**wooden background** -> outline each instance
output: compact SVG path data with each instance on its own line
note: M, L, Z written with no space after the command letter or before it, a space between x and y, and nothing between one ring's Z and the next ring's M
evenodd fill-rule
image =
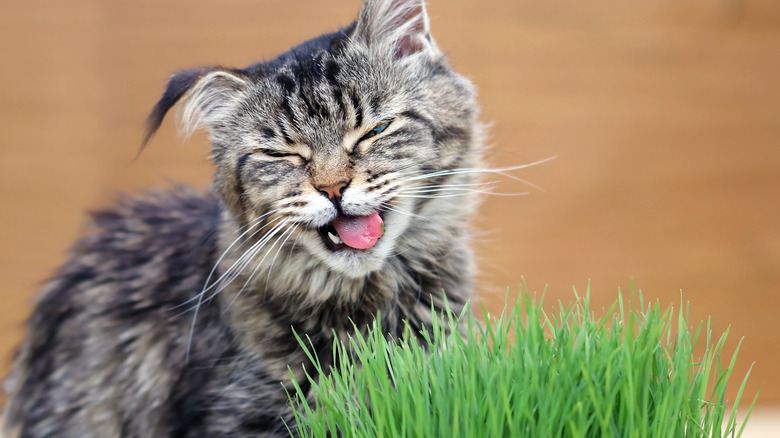
M737 373L740 378L755 361L748 389L752 393L762 385L761 404L780 404L780 326L777 315L780 304L780 2L775 0L527 1L430 0L433 34L458 70L477 83L485 121L491 122L492 165L521 164L556 156L556 160L515 173L543 188L522 197L487 198L478 215L481 295L494 311L503 301L506 288L514 292L524 280L532 292L546 291L546 302L573 300L572 286L582 293L590 281L596 310L616 299L619 288L627 292L633 280L647 299L670 305L689 300L694 322L712 316L714 332L721 333L731 324L730 349L744 336ZM304 39L349 23L357 13L359 1L181 0L4 0L0 5L0 203L0 294L0 372L4 373L39 285L64 259L66 249L82 230L86 210L109 203L117 192L169 185L171 181L205 186L212 175L204 135L184 143L168 120L154 142L136 161L144 117L158 97L169 74L181 68L215 64L241 66L272 57ZM519 192L530 188L506 179L497 191Z

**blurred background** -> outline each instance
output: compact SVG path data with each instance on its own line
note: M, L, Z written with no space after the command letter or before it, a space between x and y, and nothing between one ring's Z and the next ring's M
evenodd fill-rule
M754 361L747 394L762 388L753 436L759 436L761 421L779 421L772 408L780 404L780 25L780 3L776 0L656 0L639 2L552 0L429 0L433 34L455 68L478 85L484 121L491 123L489 162L495 166L520 165L556 156L554 160L513 173L544 190L504 178L496 192L531 192L523 197L488 197L476 215L481 273L480 294L490 310L499 311L507 290L515 294L523 281L531 292L544 293L549 306L559 299L569 303L590 284L594 310L610 304L634 283L647 300L678 306L681 300L691 303L691 321L711 320L716 335L730 327L730 352L743 337L732 394ZM203 65L243 66L275 55L308 38L348 24L356 15L360 1L180 0L4 0L0 5L0 203L0 276L3 282L0 310L0 374L5 374L39 286L65 258L66 250L83 230L87 211L109 203L118 192L133 192L183 182L206 188L212 173L205 134L183 141L170 120L137 160L143 120L163 89L167 76L180 69Z

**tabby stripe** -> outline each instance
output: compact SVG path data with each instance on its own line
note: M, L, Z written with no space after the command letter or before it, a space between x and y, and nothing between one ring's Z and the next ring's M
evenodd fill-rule
M346 107L345 103L343 99L343 94L341 90L341 86L337 79L337 77L340 72L340 67L336 62L331 59L326 62L325 66L324 75L331 89L335 103L342 109ZM345 118L346 116L346 111L342 111Z
M379 97L375 96L373 96L370 100L370 110L371 108L372 115L376 116L376 115L380 114L380 107L381 105Z
M258 183L264 187L269 187L277 184L281 178L280 175L284 174L286 169L291 164L285 161L285 162L275 160L256 163L253 170L254 170L256 174L261 174L267 177L258 181Z
M290 95L284 94L281 107L284 114L287 119L291 124L297 124L297 119L290 103Z
M280 205L280 208L299 207L303 207L307 205L308 205L308 203L303 201L294 201Z
M378 197L383 197L393 192L397 189L397 186L395 185L388 187L383 190L376 195Z
M419 122L425 125L429 130L434 131L434 127L432 122L430 120L414 110L408 110L401 113L402 116L406 117Z
M318 116L321 118L327 118L330 116L329 112L326 107L322 105L315 99L311 98L314 94L312 89L310 94L305 92L302 86L299 90L299 94L301 98L305 104L307 108L307 112L311 118L312 117Z
M297 120L291 105L290 100L291 95L296 91L296 83L292 78L284 74L276 75L276 82L282 87L283 93L283 97L281 107L284 114L291 123L295 124Z
M412 158L413 154L411 153L396 152L396 153L389 154L386 156L393 160L398 161L399 161Z
M276 138L276 134L274 130L272 128L265 126L261 126L260 129L262 133L263 137L269 140Z
M245 188L243 184L242 177L243 170L246 165L248 160L253 153L246 153L238 158L234 177L235 179L235 190L238 195L238 199L240 207L241 207L240 211L245 212L249 210L248 206L246 204ZM241 215L244 220L244 214L242 213Z
M371 192L375 190L377 190L386 186L393 181L389 179L383 182L370 186L366 189L367 192Z
M354 128L358 128L362 126L363 122L363 111L360 102L358 98L354 93L350 93L350 96L354 110L356 122Z
M299 62L292 66L292 73L298 85L298 94L306 107L309 117L313 117L318 116L324 118L329 117L329 113L326 107L317 102L315 90L315 84L320 83L325 75L319 58L303 63Z
M318 113L318 109L315 108L315 104L307 96L308 93L304 92L303 87L299 87L299 93L298 93L306 108L307 113L309 117L314 118Z
M288 131L284 125L281 120L277 120L277 125L279 128L281 134L286 144L292 144L294 143L290 136Z
M401 138L391 142L382 142L381 147L373 148L369 151L369 155L376 155L388 157L391 156L396 156L409 157L414 154L415 146L409 139ZM385 138L381 139L385 141Z
M375 173L369 173L369 177L367 179L366 177L366 182L370 183L371 182L382 176L386 175L392 171L386 170L386 171L382 171Z
M296 86L295 81L290 77L284 74L276 75L276 81L282 88L285 94L290 94L294 93Z
M346 105L344 101L343 94L339 88L334 87L332 90L333 98L335 103L338 108L338 111L341 115L342 120L346 121L347 113L345 109Z
M470 136L468 131L462 128L455 126L446 126L439 129L434 129L433 133L434 141L439 144L451 141L455 141L463 145L468 143L470 139Z

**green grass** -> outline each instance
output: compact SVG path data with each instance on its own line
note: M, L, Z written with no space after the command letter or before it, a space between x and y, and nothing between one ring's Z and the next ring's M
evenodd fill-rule
M709 321L690 329L687 308L661 310L659 305L641 303L636 311L621 298L598 319L589 309L589 292L585 297L575 296L576 302L568 307L560 303L552 314L545 313L541 304L524 295L512 310L495 318L484 314L485 323L479 323L468 309L461 315L443 314L434 320L432 332L422 332L427 348L421 347L409 332L401 339L386 340L378 323L363 336L355 335L347 345L337 342L334 346L336 358L348 358L350 350L363 366L356 366L352 360L339 360L337 367L318 379L309 378L314 396L307 404L297 383L290 398L301 437L626 437L711 437L740 436L745 426L736 422L736 411L748 376L743 377L736 400L726 401L726 385L732 374L737 352L724 362L722 355L727 333L714 340ZM460 319L465 323L464 335L445 335ZM325 372L310 349L306 349L319 374ZM304 348L310 343L299 339Z

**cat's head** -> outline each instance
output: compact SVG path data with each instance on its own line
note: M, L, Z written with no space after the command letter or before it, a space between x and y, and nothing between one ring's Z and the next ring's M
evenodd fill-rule
M224 203L237 219L242 239L274 246L294 245L332 270L356 278L380 268L390 256L409 247L444 244L453 225L465 221L462 200L447 188L470 183L469 173L448 171L475 165L478 132L473 88L467 80L453 72L429 33L429 21L422 0L365 0L356 22L342 30L307 41L271 61L258 63L243 69L213 67L185 70L171 77L166 92L150 115L146 141L155 133L167 111L180 99L183 127L188 133L203 126L210 134L216 166L215 186Z

